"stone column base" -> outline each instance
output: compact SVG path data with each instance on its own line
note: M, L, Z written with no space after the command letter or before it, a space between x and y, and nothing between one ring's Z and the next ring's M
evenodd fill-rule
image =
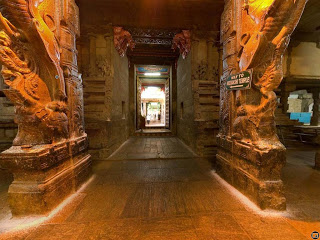
M286 210L286 201L284 194L283 184L280 178L280 173L285 163L285 149L274 149L266 151L261 151L249 145L245 145L232 140L218 137L218 141L219 145L216 163L216 170L218 174L230 184L236 188L245 195L262 209Z
M87 147L87 137L86 136L75 139L72 139L58 144L35 146L26 149L19 146L14 146L0 154L0 166L9 169L14 175L14 182L9 186L8 198L9 204L13 215L18 215L45 214L49 212L59 205L63 200L76 191L88 178L91 174L91 162L90 155L86 153Z

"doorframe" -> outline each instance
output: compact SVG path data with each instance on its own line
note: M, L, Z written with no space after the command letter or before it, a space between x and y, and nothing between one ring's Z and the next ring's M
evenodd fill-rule
M172 109L173 109L172 105L173 103L173 99L172 92L173 94L172 87L173 87L172 84L173 79L172 78L173 74L172 73L172 65L168 65L152 64L136 64L135 62L134 67L134 104L135 108L134 113L134 121L135 131L138 131L139 129L137 118L138 118L137 110L138 112L137 105L138 104L137 97L137 66L158 66L167 67L169 70L169 115L169 128L166 128L171 131L173 130L173 114Z

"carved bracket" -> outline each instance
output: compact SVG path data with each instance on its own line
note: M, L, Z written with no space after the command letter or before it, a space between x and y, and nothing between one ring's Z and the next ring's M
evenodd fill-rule
M176 34L173 40L173 42L172 49L176 50L178 47L180 50L180 54L182 55L183 59L185 59L191 50L191 32L188 30L183 30L182 33Z
M121 57L124 57L126 53L128 48L130 48L132 51L135 46L135 44L131 35L128 31L125 30L121 27L114 27L114 44L116 49Z

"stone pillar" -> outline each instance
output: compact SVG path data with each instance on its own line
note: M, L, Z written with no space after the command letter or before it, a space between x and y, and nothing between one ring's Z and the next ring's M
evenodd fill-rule
M7 169L13 173L14 179L8 190L8 201L13 215L46 214L55 208L70 195L79 189L82 184L89 178L91 170L91 163L90 156L87 151L88 143L87 136L84 130L83 113L83 101L82 82L78 70L77 61L76 38L79 34L79 10L74 0L64 0L61 6L61 11L57 11L53 1L48 1L39 6L49 16L56 20L55 31L51 31L40 16L38 6L21 5L16 4L12 9L12 1L8 0L2 5L0 11L13 10L12 16L25 12L23 19L5 19L0 15L0 22L10 22L9 26L13 26L10 20L19 27L19 31L26 39L21 47L15 39L18 33L3 35L10 43L7 47L12 50L11 55L7 57L5 62L10 66L17 65L16 61L28 67L31 72L38 72L31 81L35 80L37 87L24 85L22 90L18 84L12 84L5 92L6 96L15 104L16 119L18 119L19 131L12 147L0 154L0 167ZM39 29L28 23L35 19L40 24L39 28L43 29L38 35L32 34ZM26 77L24 72L17 68L14 73ZM0 30L6 33L7 29L0 26Z
M114 49L113 42L113 35L111 31L104 35L104 38L106 42L106 59L107 63L109 66L110 70L107 75L106 77L105 86L106 91L105 92L105 101L106 115L106 119L107 121L111 121L112 108L113 86L113 72L114 72L112 60L113 58L113 53Z
M287 1L268 1L262 6L258 5L253 1L248 1L244 6L242 0L226 0L221 22L221 39L223 46L223 75L221 80L220 103L220 130L217 140L219 147L217 157L216 169L218 174L257 204L262 209L270 209L283 210L287 207L281 177L281 171L286 161L285 147L280 143L276 133L274 114L277 106L277 98L274 92L278 87L283 77L282 70L282 57L286 49L286 43L299 21L307 0ZM253 88L246 90L226 90L226 82L230 76L249 69L253 70L252 80ZM260 21L261 16L268 16L269 21ZM269 11L277 6L278 11Z
M90 43L89 50L89 54L90 62L89 71L90 75L94 75L96 72L96 35L92 33L90 33L89 35L88 33L89 41L89 45Z
M213 80L214 73L213 75L214 67L214 58L213 54L214 48L214 40L211 38L207 40L207 62L208 66L207 77L209 81L213 81L214 79Z
M200 40L196 38L192 38L191 48L192 60L192 67L196 67L196 64L198 60L198 56L197 52L198 54L199 44ZM192 69L192 72L196 71L194 70L196 69Z
M318 87L317 89L313 89L312 91L314 103L313 108L313 114L311 120L311 125L314 126L318 126L319 124L319 118L320 114L319 110L320 100L319 96L320 90Z
M285 84L284 84L281 89L281 96L280 100L282 105L282 112L286 114L287 113L289 108L288 99L290 95L290 92L286 91L286 87Z
M107 56L108 57L106 58L111 60L112 59L111 55L113 50L113 36L111 32L108 33L104 35L104 39L106 40Z

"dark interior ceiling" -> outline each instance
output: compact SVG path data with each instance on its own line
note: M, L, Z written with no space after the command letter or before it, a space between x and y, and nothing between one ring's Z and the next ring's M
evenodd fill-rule
M319 35L320 37L320 0L309 0L306 6L306 8L299 23L295 32L293 36L294 39L302 41L306 41L319 42L320 40Z
M171 49L173 36L185 29L205 31L220 31L220 20L224 5L224 0L77 0L80 10L81 26L94 26L95 31L103 31L105 25L111 24L114 26L122 26L131 33L136 44L136 48L128 53L131 58L160 57L171 59L175 59L179 54ZM320 42L320 0L309 0L301 20L293 36L293 40Z
M115 25L126 27L152 28L161 29L190 29L194 27L203 30L209 30L218 31L220 27L220 17L223 10L224 0L89 0L78 0L77 2L80 7L80 15L82 23L89 24L102 24L111 23Z
M80 8L80 16L82 32L88 26L95 26L94 31L103 31L105 25L111 24L114 26L120 26L129 31L134 39L136 46L133 51L129 51L128 55L133 62L140 62L142 58L150 57L157 58L164 58L171 61L179 56L179 52L175 52L171 49L173 37L182 30L219 31L220 29L220 20L224 5L224 0L89 0L78 0L77 2ZM153 62L156 64L164 64L169 62Z

